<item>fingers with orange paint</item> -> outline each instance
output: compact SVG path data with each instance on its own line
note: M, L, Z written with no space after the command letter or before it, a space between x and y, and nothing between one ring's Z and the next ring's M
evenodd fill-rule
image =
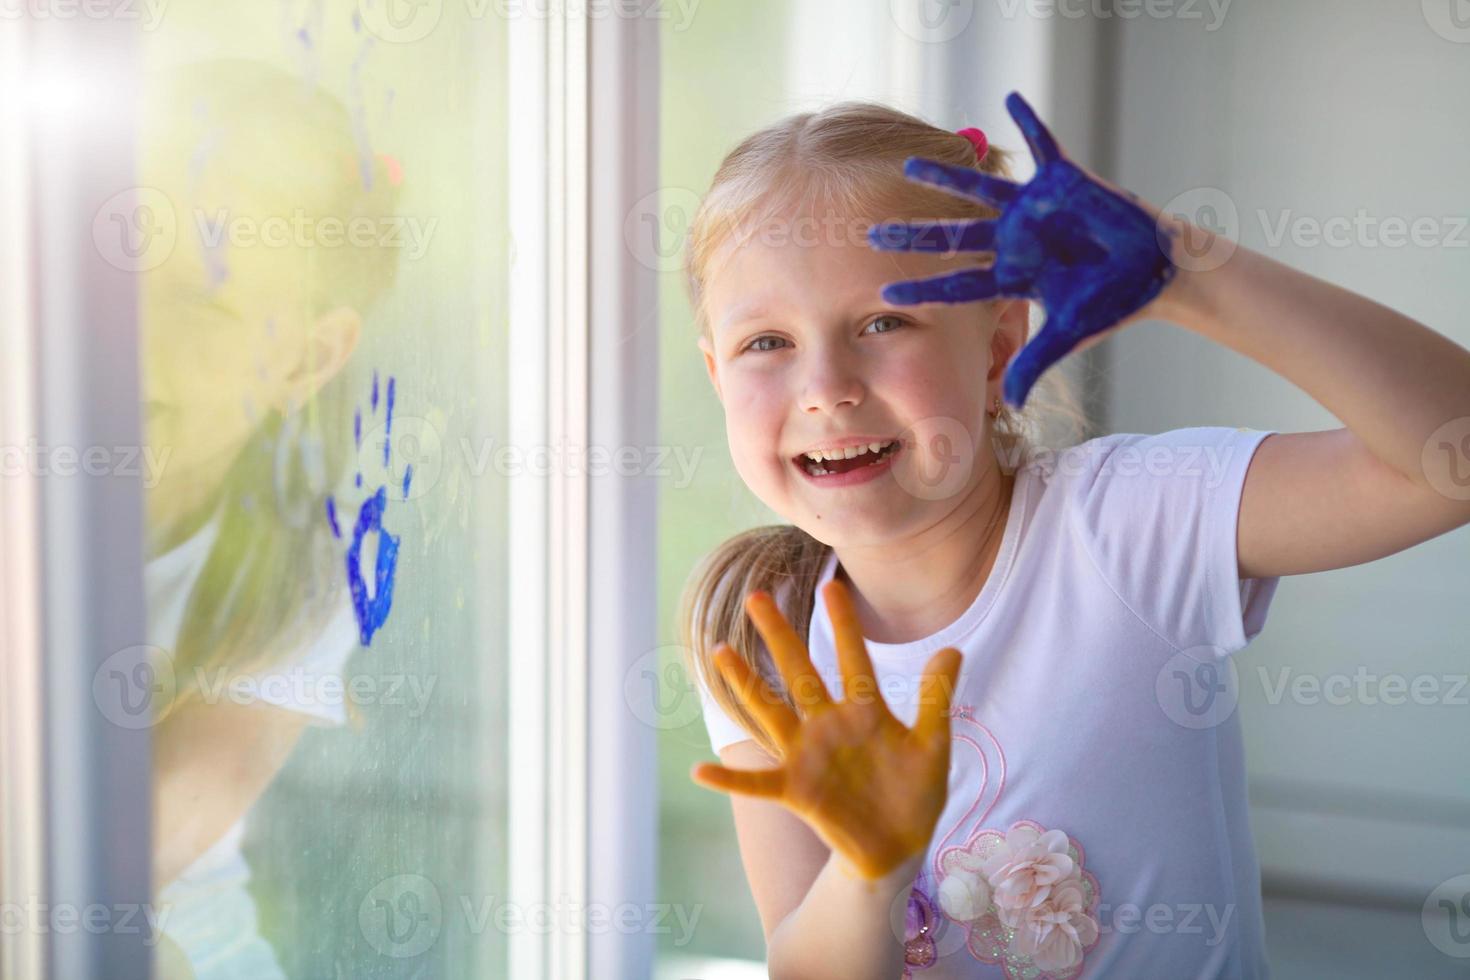
M711 763L699 763L694 770L696 781L710 788L728 792L737 792L747 795L766 798L779 798L783 790L784 778L782 770L738 770Z
M794 711L732 650L724 646L715 653L715 665L781 749L780 766L771 770L737 770L705 762L693 768L692 779L708 788L776 800L798 815L863 878L878 879L927 847L946 800L950 751L949 709L962 658L954 647L939 650L922 671L919 714L912 730L899 722L882 699L850 595L842 582L833 579L822 591L833 624L845 698L834 702L812 664L804 644L769 595L757 592L747 598L746 607L780 671L801 712Z
M742 693L742 699L778 746L784 749L793 741L800 723L798 716L760 676L726 644L720 644L713 655L717 668L735 690Z
M834 578L824 586L823 593L833 627L839 669L843 679L844 697L849 700L870 700L885 714L889 714L886 702L878 694L874 668L867 651L858 616L847 589L842 582Z
M803 716L833 705L829 692L812 664L805 646L768 592L755 591L746 598L744 607L763 638L797 706L803 709Z
M930 660L921 675L919 708L913 732L917 739L941 740L947 749L949 742L949 721L952 699L963 658L959 651L951 646L938 651Z

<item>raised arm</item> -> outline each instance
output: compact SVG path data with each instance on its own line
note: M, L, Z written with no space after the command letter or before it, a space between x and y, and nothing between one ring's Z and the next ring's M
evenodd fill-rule
M1470 523L1470 352L1427 326L1364 297L1294 269L1170 216L1162 219L1179 224L1203 248L1235 249L1222 266L1204 271L1182 270L1161 299L1158 315L1255 360L1298 386L1346 425L1339 429L1268 436L1259 446L1247 475L1237 531L1241 577L1299 574L1354 565L1381 558Z
M1300 387L1346 425L1334 430L1271 435L1261 442L1246 476L1237 530L1239 574L1246 578L1321 571L1375 560L1470 523L1470 351L1411 318L1215 235L1098 177L1070 160L1024 99L1012 92L1006 103L1037 159L1037 175L1025 185L916 157L905 164L908 177L1001 209L994 221L875 224L869 241L876 249L994 252L992 268L887 285L884 296L897 303L963 302L1009 296L1040 300L1048 314L1040 332L1007 365L1006 400L1019 405L1039 375L1070 352L1084 350L1125 325L1151 318L1168 320L1249 357Z

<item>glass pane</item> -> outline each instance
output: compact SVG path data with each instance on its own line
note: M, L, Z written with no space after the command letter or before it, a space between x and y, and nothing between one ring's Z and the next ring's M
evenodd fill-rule
M506 889L506 485L474 447L505 431L506 270L505 21L452 5L406 8L341 0L266 5L177 0L147 30L136 206L114 218L116 261L140 273L147 458L149 660L141 673L118 673L153 709L116 722L154 725L156 774L155 879L162 916L159 975L210 977L504 976L506 936L488 916Z
M786 87L786 56L791 10L786 0L756 0L738 4L707 5L686 25L666 21L661 40L662 99L659 240L649 243L660 270L661 348L661 441L697 463L686 478L661 484L659 524L659 623L665 637L663 677L683 676L675 635L678 598L684 579L700 558L738 530L779 520L743 486L730 461L721 409L705 373L681 269L684 230L723 155L743 136L793 109ZM687 775L694 762L714 759L699 711L680 705L660 716L660 901L685 908L684 920L697 923L691 931L672 929L660 935L658 977L709 976L709 959L737 959L764 963L764 937L740 862L728 797L695 785ZM699 703L691 679L682 679L677 696L691 706Z

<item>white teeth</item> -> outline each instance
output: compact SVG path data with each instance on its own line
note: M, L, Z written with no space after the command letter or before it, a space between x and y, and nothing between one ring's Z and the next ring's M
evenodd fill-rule
M809 459L819 462L826 460L850 459L867 452L876 453L893 444L874 442L870 444L831 450L820 450L804 453Z
M841 451L821 451L806 453L807 462L806 466L807 472L814 476L828 475L830 471L820 463L829 460L851 458L866 452L877 453L896 446L896 441L887 443L872 443L865 446L854 447ZM882 459L875 459L866 465L878 465Z

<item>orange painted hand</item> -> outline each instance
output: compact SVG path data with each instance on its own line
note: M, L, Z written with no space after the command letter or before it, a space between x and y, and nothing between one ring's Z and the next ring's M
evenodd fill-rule
M952 646L938 651L925 667L920 682L919 712L912 730L892 715L880 692L856 614L845 585L834 578L822 590L834 631L845 699L833 702L803 643L767 592L753 592L744 603L801 713L800 717L725 643L713 655L717 667L782 751L778 769L738 770L711 763L699 763L690 773L695 782L708 788L775 800L798 815L864 878L878 879L927 848L947 798L950 751L950 702L963 658Z

